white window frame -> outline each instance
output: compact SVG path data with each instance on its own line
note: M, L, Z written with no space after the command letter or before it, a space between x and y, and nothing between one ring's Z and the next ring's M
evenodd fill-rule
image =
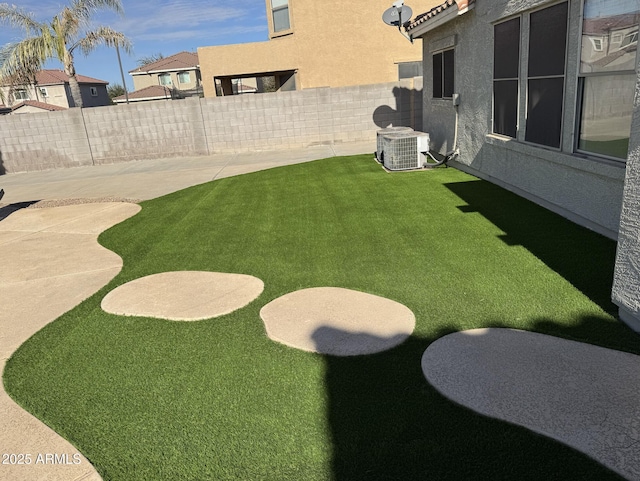
M290 6L288 0L270 0L271 4L271 16L273 28L273 32L276 34L280 34L284 32L288 32L292 29L291 25ZM286 10L288 19L288 26L285 28L276 28L275 16L276 12L281 12Z
M191 83L190 74L190 72L186 71L188 72L179 72L177 75L178 83L185 84ZM181 76L183 76L186 75L188 80L184 81L181 78Z
M91 86L90 88L90 92L92 97L96 97L98 96L98 92L97 87Z
M521 45L523 33L522 29L523 19L521 15L494 24L493 40L494 42L494 51L496 47L496 39L495 34L496 26L517 20L518 22L518 30L519 34L517 71L515 77L495 77L495 69L492 75L493 80L492 97L492 117L491 121L493 134L504 136L510 138L517 139L519 131L519 122L521 91L521 80L522 58ZM517 86L516 93L516 123L514 132L512 136L504 132L496 132L496 123L502 123L503 117L499 118L498 122L496 120L497 115L495 111L496 101L496 83L507 82L511 83L515 82ZM495 57L494 59L494 70L495 68Z
M30 100L30 96L28 90L29 89L20 88L22 89L15 89L13 93L14 100L17 101L23 101Z
M602 79L607 77L612 78L626 76L636 74L635 70L622 69L618 70L607 70L592 72L582 72L582 52L579 52L578 60L577 97L574 136L574 144L573 148L574 152L624 163L626 159L608 154L599 152L595 149L586 151L586 147L581 149L581 136L583 132L583 127L582 123L583 119L585 106L585 101L583 97L583 93L588 79L598 77ZM616 51L638 42L638 29L629 33L617 32L610 34L611 44L616 44ZM629 36L633 40L624 46L621 45ZM583 0L582 4L584 12L585 4L587 0ZM583 17L580 22L585 22ZM638 54L636 52L636 63ZM581 26L581 35L582 33L582 24Z
M601 52L603 49L603 40L600 38L590 38L589 40L591 41L594 51L596 51Z
M637 29L636 31L626 34L622 40L621 45L621 46L626 47L630 46L635 44L636 46L638 43L638 35L639 33ZM625 40L628 38L632 39L628 42L630 43L625 44Z
M47 98L48 96L48 92L46 87L38 87L39 89L39 91L43 98Z
M448 48L432 52L432 66L436 57L440 55L441 65L440 63L441 73L441 87L439 92L435 92L435 82L433 82L432 89L432 98L443 100L451 99L455 90L455 47L453 48ZM453 55L453 64L450 71L447 71L445 61L445 54L449 54ZM451 95L447 95L447 86L451 86ZM434 79L435 77L435 72L432 72Z
M158 75L158 79L159 85L164 86L169 86L173 85L172 79L170 73L163 73ZM168 82L164 82L164 79L168 79Z

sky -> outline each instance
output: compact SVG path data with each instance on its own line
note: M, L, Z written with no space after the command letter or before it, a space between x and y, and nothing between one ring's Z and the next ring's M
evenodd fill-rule
M121 16L106 10L99 11L94 17L94 24L108 26L125 34L133 44L133 51L129 54L120 49L120 54L128 91L133 91L133 83L129 71L137 68L136 60L159 53L167 56L183 51L196 52L198 47L262 41L268 40L265 0L236 0L225 2L221 0L148 0L142 1L122 0L125 15ZM76 73L107 81L111 84L123 84L116 52L113 48L99 47L87 57L78 52L75 57ZM33 0L13 0L19 7L31 13L37 21L48 22L69 3L63 1ZM3 24L0 28L0 46L24 38L24 31L11 28ZM49 61L44 68L63 69L62 64L57 61Z
M584 14L586 18L594 18L604 16L625 14L628 13L635 13L639 11L638 0L587 0L585 3L585 9Z

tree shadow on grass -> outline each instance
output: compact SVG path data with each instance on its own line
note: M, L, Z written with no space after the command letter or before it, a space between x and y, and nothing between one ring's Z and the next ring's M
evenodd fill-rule
M325 381L328 398L327 417L332 437L332 478L339 481L374 480L407 480L532 479L585 479L601 480L622 478L586 455L557 441L512 424L482 416L447 399L425 380L421 366L422 355L431 342L454 331L440 328L431 338L411 336L403 344L386 352L369 355L345 357L327 356ZM577 326L561 326L549 318L534 322L533 329L539 332L552 331L555 336L573 339L587 335L593 339L602 331L610 334L604 338L616 338L618 346L640 353L640 349L626 326L598 317L584 317ZM354 343L361 340L385 343L371 334L342 332L332 337L352 336ZM319 345L317 349L327 351L327 346ZM497 324L489 327L510 327Z
M477 212L491 222L505 233L501 238L507 245L522 246L577 288L608 313L616 315L617 309L611 300L611 291L615 262L616 242L578 225L532 202L484 180L450 183L444 185L468 205L458 207L464 212Z

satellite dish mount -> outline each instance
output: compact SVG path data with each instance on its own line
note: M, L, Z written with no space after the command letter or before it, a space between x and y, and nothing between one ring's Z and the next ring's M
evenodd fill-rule
M383 13L382 18L383 22L391 26L397 26L399 31L402 35L413 43L413 38L406 34L407 33L401 29L409 23L412 13L412 9L409 7L404 5L404 0L398 0L393 3L392 7L388 9Z

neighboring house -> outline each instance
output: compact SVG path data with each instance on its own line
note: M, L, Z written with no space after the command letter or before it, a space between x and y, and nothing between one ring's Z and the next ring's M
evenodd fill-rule
M9 113L14 114L37 113L51 111L56 111L67 110L66 108L55 105L37 101L26 100L18 104L12 106Z
M200 96L202 92L199 62L197 53L189 52L184 51L161 59L157 61L140 67L129 72L133 79L135 92L153 86L161 86L174 90L174 97L178 97Z
M12 107L26 101L33 101L64 108L69 108L75 106L71 93L68 76L62 70L41 70L36 75L35 84L26 85L10 88L6 86L0 86L7 106ZM108 82L78 74L76 75L85 107L91 107L109 105L110 101L107 91Z
M322 87L334 87L392 82L401 78L420 76L422 51L420 40L412 44L400 34L397 28L386 25L382 20L382 13L391 6L394 0L361 0L345 4L318 2L303 0L266 0L269 41L198 48L205 97L234 94L233 82L239 79L257 79L256 91L291 90ZM423 11L437 4L442 0L413 0L411 7Z
M614 300L621 308L621 318L640 331L640 127L640 83L637 48L640 2L636 0L468 0L448 0L436 8L418 15L407 28L407 34L423 40L423 130L429 132L433 148L443 153L458 149L457 167L502 186L534 201L580 224L615 239L619 236L618 260L634 245L635 254L618 269L625 280L614 288ZM626 296L616 293L616 289L634 291ZM627 206L620 221L623 202Z
M127 94L112 98L113 102L117 104L126 103L128 98L129 103L161 100L174 100L174 90L169 87L157 85L152 85Z

